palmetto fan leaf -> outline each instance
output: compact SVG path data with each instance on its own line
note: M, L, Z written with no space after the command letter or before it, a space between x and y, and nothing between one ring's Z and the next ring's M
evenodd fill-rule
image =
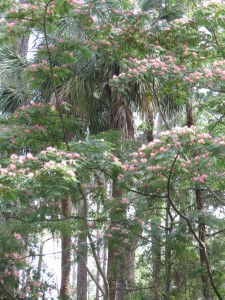
M86 79L85 77L78 78L80 77L74 76L76 77L71 77L60 89L59 96L62 101L65 101L72 105L72 110L74 115L85 118L86 119L88 118L89 114L93 107L91 99L93 95L93 91L94 89L93 84L94 83Z
M26 102L29 97L29 93L23 81L23 71L26 65L26 61L19 55L17 53L6 47L0 47L0 112L13 112L17 107Z
M107 112L110 108L109 100L105 91L105 86L110 78L112 77L111 70L111 66L112 62L103 55L92 54L87 58L82 55L82 53L77 52L75 55L75 61L69 68L71 72L69 77L60 88L60 98L72 105L73 109L73 114L86 119L90 126L90 131L96 133L100 131L109 129L109 117L107 120Z
M100 132L108 131L110 128L108 113L109 111L109 105L108 100L102 97L100 98L95 98L94 96L93 101L93 113L94 114L90 115L90 133L92 134L96 134Z
M10 49L6 47L0 47L0 76L1 80L5 78L9 78L9 76L11 80L17 80L21 78L22 72L26 65L26 61L18 54Z
M13 88L5 86L6 87L0 87L0 111L3 112L14 112L21 104L25 103L24 100L24 94L16 88Z

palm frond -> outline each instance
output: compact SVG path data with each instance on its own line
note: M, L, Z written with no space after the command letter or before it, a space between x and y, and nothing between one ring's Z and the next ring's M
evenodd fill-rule
M24 95L15 88L5 87L0 87L0 111L6 113L13 112L20 106L25 103Z
M23 71L27 63L25 59L9 48L5 47L0 47L0 108L1 112L12 112L21 105L27 102L29 97L29 93L26 85L23 81Z
M6 47L0 47L0 79L3 80L10 77L10 80L19 80L17 79L22 77L21 76L23 70L27 64L26 60L23 58L18 54L10 49Z
M109 108L110 110L108 99L102 97L98 98L94 97L93 100L93 112L90 116L90 124L89 126L91 135L92 134L97 134L100 132L108 131L110 129L109 118Z

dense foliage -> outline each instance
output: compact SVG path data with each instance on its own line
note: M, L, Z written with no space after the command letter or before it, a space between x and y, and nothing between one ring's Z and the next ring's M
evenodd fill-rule
M162 1L59 0L23 1L3 0L0 4L0 111L0 228L0 299L99 299L109 300L142 299L166 300L185 299L221 299L225 298L224 275L225 260L224 243L225 139L224 132L225 28L225 2L220 0L194 1ZM45 265L45 241L51 239L61 241L61 281L59 290L52 269Z

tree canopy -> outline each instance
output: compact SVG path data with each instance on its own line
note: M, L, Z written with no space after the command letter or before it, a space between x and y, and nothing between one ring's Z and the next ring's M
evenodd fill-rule
M224 111L225 75L225 2L221 0L153 0L39 0L1 0L0 5L0 240L0 299L129 300L223 299L225 295L224 281L225 253L224 249L225 161ZM53 254L56 241L60 242L60 259L61 269L60 283L54 278L54 270L45 263L48 259L45 243L50 240Z

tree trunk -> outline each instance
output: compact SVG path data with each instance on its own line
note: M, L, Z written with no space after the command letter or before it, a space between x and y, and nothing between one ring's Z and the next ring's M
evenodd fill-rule
M194 126L194 117L192 103L190 100L190 102L186 104L186 110L187 122L187 126L189 127Z
M72 270L72 278L71 289L71 293L72 295L76 295L77 293L77 264L73 263ZM74 254L73 259L73 260L77 259L75 257L76 254Z
M160 300L160 293L159 289L160 285L160 281L161 261L161 240L158 233L156 235L156 232L158 232L157 228L157 224L151 223L151 229L152 235L151 233L152 244L151 248L152 254L152 278L153 290L154 300ZM149 119L148 117L149 130L145 133L147 138L147 142L152 142L154 139L154 132L153 134L154 126L154 119L153 112L152 110L148 113ZM158 132L159 134L159 128L155 128ZM158 121L157 126L159 123Z
M130 240L128 247L124 251L123 255L121 255L118 264L118 270L119 274L117 282L117 289L116 300L121 300L128 299L133 300L134 296L133 298L132 288L134 288L135 272L134 274L135 268L135 252L137 244L138 239L135 237Z
M88 259L87 244L87 235L86 230L89 230L86 228L87 220L87 199L85 198L82 203L80 208L79 206L78 210L78 214L82 216L83 220L83 222L79 225L78 229L80 233L79 232L78 239L78 256L77 277L77 300L87 300L87 285L88 287L87 278L87 269L86 267Z
M100 274L99 269L97 269L96 280L98 285L102 285L100 283ZM100 291L97 285L96 288L96 299L99 299L100 295ZM99 248L97 250L97 255L99 262L100 260L101 252Z
M126 266L125 261L125 255L121 255L118 260L118 276L117 287L116 300L124 300L125 294L126 296L126 289L127 287L125 277L126 279L125 274L126 273L125 270Z
M104 245L103 243L103 265L102 267L104 275L107 277L107 245L105 241L103 241Z
M202 269L201 276L202 286L202 290L204 297L205 300L211 299L210 288L210 281L207 272L207 258L205 254L205 250L202 246L202 244L199 244L200 264L201 262ZM198 232L200 241L205 245L206 245L206 225L201 219L199 216L198 221ZM202 196L202 192L200 189L196 189L196 196L197 208L201 213L204 209L203 200Z
M152 269L153 269L152 273L153 279L152 278L153 288L154 300L160 300L160 292L159 294L160 281L161 261L161 244L160 246L161 241L158 234L155 233L159 230L157 230L157 225L152 223L151 225L151 229L152 235L151 234L152 244L151 248L152 254Z
M166 300L170 300L171 299L170 294L171 279L172 263L172 255L169 243L169 236L167 236L171 233L172 229L170 220L171 221L170 206L170 205L168 202L166 212L166 220L165 224L166 228L166 234L165 253L165 290Z
M61 257L61 280L60 295L60 299L63 300L68 300L70 296L70 281L71 261L71 253L70 249L71 245L71 240L70 229L68 228L67 232L62 232L61 247L62 252ZM68 193L66 197L66 198L61 200L61 205L62 217L65 218L71 216L72 208L71 197L69 193Z
M17 42L16 48L18 53L23 57L26 58L27 56L28 51L29 35L25 35L25 33Z
M119 241L118 241L113 238L112 237L109 241L108 248L108 261L107 272L107 276L109 287L109 294L110 300L115 300L116 298L116 291L118 275L118 260L119 248L120 244ZM116 198L121 197L122 195L121 191L117 189L117 179L114 179L112 183L112 195L113 199ZM112 220L115 218L116 212L113 208L110 215L110 219Z
M200 241L199 246L200 263L202 268L201 276L202 288L202 292L205 300L211 299L210 290L209 288L210 284L210 280L207 271L207 259L205 251L205 249L203 249L202 244L206 246L206 224L202 221L200 216L198 219L198 236ZM189 127L194 126L194 117L192 105L191 101L187 104L186 108L187 114L187 126ZM204 206L202 194L202 190L200 188L196 187L196 200L197 208L200 214L204 209ZM197 153L194 155L197 156Z
M106 92L111 104L110 111L110 129L120 131L123 133L123 137L128 140L134 140L134 132L133 115L132 111L121 95L117 93L116 97L113 97L111 88L108 84L106 87ZM119 253L124 256L124 249L120 242L114 239L110 239L108 246L108 261L107 276L109 287L109 294L110 300L116 300L116 294L117 286L124 286L124 280L123 276L118 277L118 270L119 264L118 255ZM122 197L122 191L117 188L117 178L115 178L112 183L112 197L117 198ZM118 61L113 61L112 67L113 75L118 76L120 73L120 66ZM118 219L118 212L112 209L110 219L115 221L115 215ZM120 263L123 265L125 262L125 258L126 257L121 257ZM124 265L125 270L131 266ZM126 218L123 211L122 212L123 218Z
M100 245L99 245L96 252L99 263L101 260L101 249ZM102 285L100 283L100 272L98 268L97 269L96 280L98 285ZM97 285L96 288L96 299L98 300L100 296L100 291ZM101 204L97 203L97 215L101 214L100 213L100 205ZM98 230L97 235L99 232Z
M116 244L114 247L113 242L110 241L109 243L108 256L108 262L107 275L109 287L109 294L110 300L115 300L116 294L116 290L118 271L118 260L117 251L118 249Z
M148 112L148 121L147 119L148 128L145 132L145 133L148 143L154 140L154 136L153 132L154 128L154 119L153 110L152 110Z
M87 300L87 267L86 269L87 261L87 238L86 233L79 234L78 239L78 257L77 274L77 300ZM78 258L80 257L79 256L82 256L82 260Z
M129 106L124 101L121 95L118 94L114 99L111 99L110 123L110 129L120 131L122 132L124 138L128 140L134 140L134 131L133 114Z

